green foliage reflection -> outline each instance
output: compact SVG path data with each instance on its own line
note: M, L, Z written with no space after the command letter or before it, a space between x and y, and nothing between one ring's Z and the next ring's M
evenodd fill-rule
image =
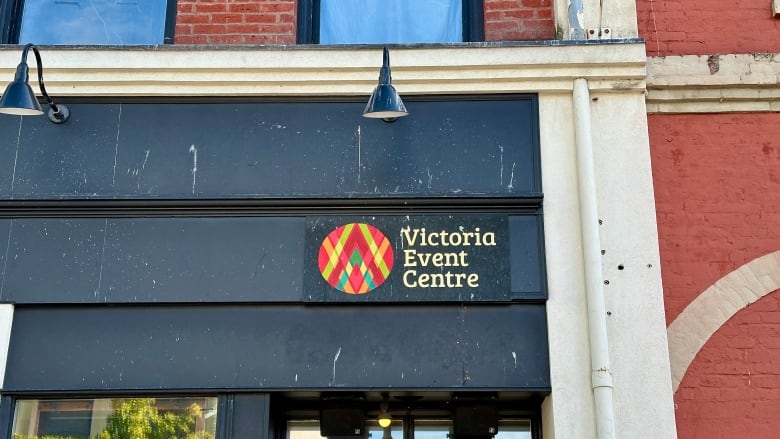
M199 419L202 423L202 409L198 404L193 403L182 410L172 411L161 411L156 408L154 398L137 398L112 400L112 413L106 420L106 426L103 431L90 439L213 439L213 435L203 431L199 432L195 431ZM84 439L79 437L55 435L33 436L14 434L13 439Z

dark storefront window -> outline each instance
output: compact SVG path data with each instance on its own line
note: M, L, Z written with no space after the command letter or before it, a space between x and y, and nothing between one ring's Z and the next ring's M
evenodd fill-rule
M14 439L156 439L184 438L189 439L214 439L216 434L217 408L217 397L185 397L183 398L132 398L108 399L19 400L16 404L13 432Z
M168 43L173 42L173 27L176 10L176 0L10 0L0 5L0 24L3 32L0 43L30 43L42 45L144 45Z
M453 430L452 421L448 419L414 419L414 439L448 439L453 438ZM517 419L513 420L500 420L498 433L492 439L532 439L531 421ZM288 423L287 435L286 439L321 439L319 423L315 421L292 421ZM393 422L389 430L389 435L376 425L376 420L367 420L367 439L410 439L403 436L404 429L403 422L399 421Z
M483 19L482 0L400 0L389 2L382 0L301 0L299 6L298 43L338 44L399 44L422 43L448 43L470 41L479 41L483 39Z

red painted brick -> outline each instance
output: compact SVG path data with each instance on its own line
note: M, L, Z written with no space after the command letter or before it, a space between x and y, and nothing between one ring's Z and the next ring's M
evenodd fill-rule
M277 24L261 25L260 32L274 34L286 34L294 32L295 28L294 24L288 23L280 23L282 24Z
M522 4L521 2L516 0L484 0L484 6L485 10L505 10L515 8Z
M277 2L264 2L258 3L262 12L268 12L279 13L288 12L292 10L297 7L295 2L287 2L279 1Z
M176 44L207 44L208 42L206 35L193 35L189 34L187 35L178 35L176 38Z
M641 36L647 40L647 50L650 55L663 55L729 53L773 53L780 52L780 21L770 15L770 2L766 0L742 0L735 5L734 1L720 0L691 0L681 1L637 0L637 19ZM685 34L684 38L675 37L671 40L666 37L679 33ZM671 42L676 43L672 45L663 44Z
M205 14L180 14L176 17L177 31L178 33L178 24L207 23L210 21L210 16Z
M177 23L198 24L200 26L176 27L175 43L192 45L194 40L199 44L249 44L261 41L271 44L291 44L295 42L295 29L297 4L295 0L179 0L177 4ZM269 35L265 37L254 35L266 31ZM207 23L224 27L213 27L201 26ZM197 34L201 38L193 38Z
M231 3L228 8L230 12L247 13L258 13L262 11L261 3Z
M278 15L266 14L247 14L243 16L246 23L274 23L279 22Z
M230 13L217 13L209 15L209 22L214 23L242 23L244 20L244 15L240 14Z
M551 1L549 0L522 0L522 4L524 7L533 8L547 7L551 6Z
M510 19L524 19L531 18L536 16L537 10L528 8L530 9L514 10L508 10L503 12L503 18Z
M776 437L776 433L780 428L780 418L776 415L780 405L780 371L776 366L780 360L780 347L766 348L777 340L780 329L759 323L750 323L746 317L765 307L777 309L780 302L780 291L776 291L738 313L711 337L689 368L675 396L678 437L683 439L745 437L758 438ZM735 334L746 333L756 341L756 347L736 347L732 340Z
M668 321L672 320L696 296L722 276L751 260L780 248L780 203L777 195L780 191L780 146L774 147L780 137L780 114L775 113L755 114L681 115L652 115L648 117L664 289Z
M551 0L484 0L485 36L486 41L511 40L553 39L555 33L552 4ZM549 19L544 21L539 21L538 18Z
M199 13L227 12L227 6L223 3L199 3L194 4L194 12Z

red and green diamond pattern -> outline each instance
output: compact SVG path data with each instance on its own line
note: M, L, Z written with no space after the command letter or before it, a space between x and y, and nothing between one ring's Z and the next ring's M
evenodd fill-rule
M324 279L333 287L345 293L352 294L364 294L380 286L388 278L393 266L394 254L388 238L378 229L368 224L362 223L352 223L341 226L329 233L321 245L318 256L319 269Z

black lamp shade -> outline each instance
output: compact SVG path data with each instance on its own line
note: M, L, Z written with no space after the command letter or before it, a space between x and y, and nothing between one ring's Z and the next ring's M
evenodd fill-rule
M396 118L408 115L408 112L395 88L392 85L389 57L389 48L383 47L383 64L380 70L379 81L378 85L374 90L363 112L363 116L369 118L378 118L390 122L394 121Z
M363 116L371 118L378 118L385 119L406 116L408 112L399 95L393 86L389 84L379 84L375 89L370 98L363 112Z
M0 113L15 115L39 115L43 114L41 107L33 91L28 82L28 70L26 62L18 65L14 80L7 86L0 100Z

